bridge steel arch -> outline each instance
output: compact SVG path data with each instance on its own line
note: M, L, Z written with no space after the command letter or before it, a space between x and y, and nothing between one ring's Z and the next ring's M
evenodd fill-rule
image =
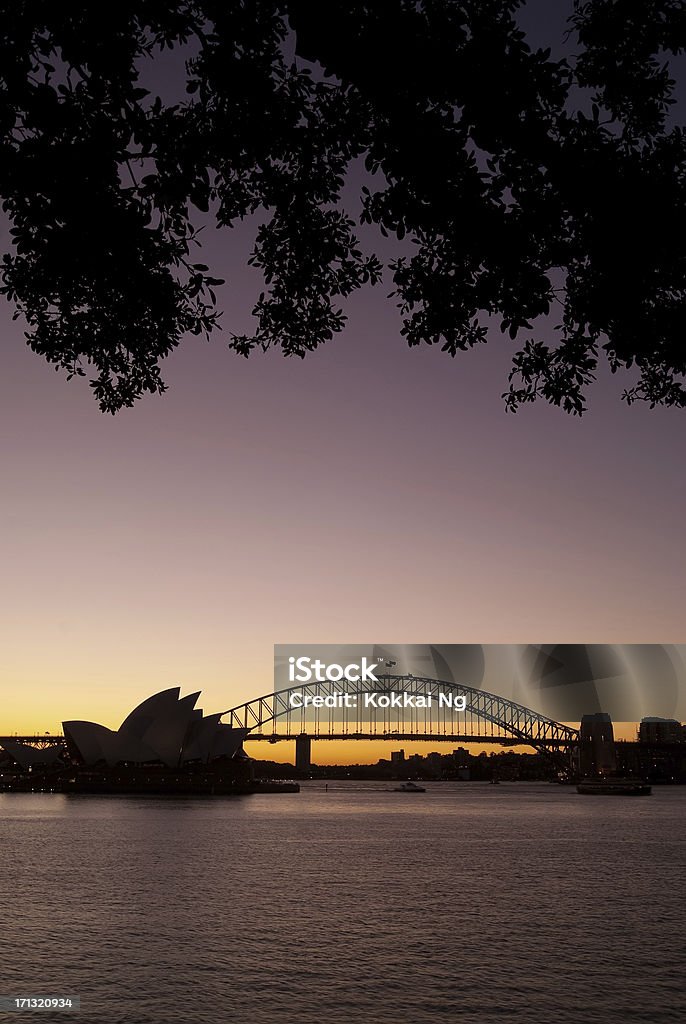
M458 714L465 720L470 717L489 723L505 733L504 737L492 735L493 742L515 740L553 758L556 762L567 761L570 753L579 743L579 731L510 700L489 692L456 683L409 675L379 675L377 684L324 681L305 683L265 695L228 710L222 716L229 725L256 733L253 738L273 739L294 739L305 731L305 716L300 709L290 706L291 694L298 693L304 696L325 697L344 692L359 699L367 694L407 693L416 696L432 696L432 708L436 705L440 693L451 693L466 697L466 707ZM335 732L335 739L351 739L362 738L360 731L351 728L349 715L344 730ZM320 718L310 733L313 739L333 738L329 716L329 732L322 732ZM438 732L420 735L421 730L415 730L416 739L441 740L450 737ZM397 730L393 732L375 733L363 738L382 739L397 739ZM286 733L279 733L276 728L276 719L288 718ZM271 722L274 726L271 735L263 729ZM457 712L452 711L453 722Z

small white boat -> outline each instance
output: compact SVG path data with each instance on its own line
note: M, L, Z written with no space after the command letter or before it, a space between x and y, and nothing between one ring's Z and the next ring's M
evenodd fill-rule
M422 793L426 792L425 787L418 786L414 783L410 781L411 782L404 783L394 789L395 792L399 792Z

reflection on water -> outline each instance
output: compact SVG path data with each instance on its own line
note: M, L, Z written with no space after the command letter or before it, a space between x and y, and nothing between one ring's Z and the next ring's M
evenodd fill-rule
M0 795L0 871L5 897L0 933L1 995L80 994L79 1024L166 1024L225 1021L253 1024L418 1024L438 1022L663 1022L684 1020L682 881L686 867L686 789L657 788L650 799L580 797L570 788L545 785L428 784L426 795L385 792L382 784L310 783L298 794L229 798L71 797L37 794ZM44 1014L40 1020L66 1020L68 1016Z

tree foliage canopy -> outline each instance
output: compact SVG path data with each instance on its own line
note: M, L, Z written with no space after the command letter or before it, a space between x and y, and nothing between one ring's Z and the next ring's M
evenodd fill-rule
M362 191L362 221L406 242L407 252L388 264L408 344L437 344L452 355L484 341L490 316L518 343L505 402L510 409L540 397L578 414L601 355L614 371L635 368L625 398L684 407L686 296L686 137L668 116L675 92L667 61L686 47L686 8L681 0L577 0L569 25L572 56L555 60L549 50L532 49L518 26L519 0L360 0L120 1L109 5L17 1L0 4L0 190L14 245L2 259L2 291L25 320L30 347L70 375L87 375L101 409L114 412L148 392L163 392L160 363L187 333L209 335L218 325L215 276L197 259L198 226L209 218L228 228L252 213L264 213L249 262L265 274L253 337L227 332L228 344L241 355L272 347L301 357L338 333L346 320L340 303L355 290L381 280L382 263L362 250L340 196L352 161L363 160L371 178ZM186 51L184 100L171 103L141 86L141 68L166 48Z

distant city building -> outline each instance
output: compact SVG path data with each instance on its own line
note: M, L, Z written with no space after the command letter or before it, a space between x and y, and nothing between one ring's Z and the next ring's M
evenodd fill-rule
M454 749L452 755L455 772L457 778L463 781L468 781L471 776L470 766L471 760L471 756L468 750L462 746Z
M583 715L580 728L580 769L582 775L609 774L617 770L617 762L613 727L610 715L606 713L596 713Z
M641 720L639 727L639 741L648 744L664 744L681 743L686 741L686 728L677 720L654 717L646 717Z
M399 749L401 750L391 752L391 763L403 763L405 760L405 753L404 749Z
M202 710L194 707L200 692L181 698L179 686L159 692L145 700L128 715L118 730L114 731L96 723L84 721L64 721L63 727L66 744L71 756L85 765L94 765L103 762L112 767L120 763L136 764L161 763L170 768L176 768L193 761L206 763L217 758L231 758L240 753L247 730L232 728L220 722L221 713L204 716Z

